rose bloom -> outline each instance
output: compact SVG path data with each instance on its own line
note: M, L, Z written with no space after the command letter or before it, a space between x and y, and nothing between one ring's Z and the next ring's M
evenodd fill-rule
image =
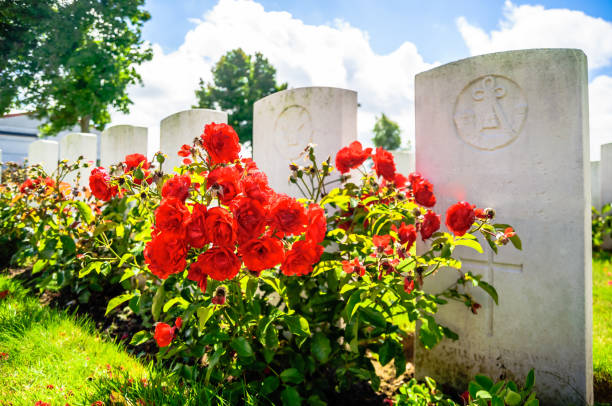
M260 202L263 205L267 205L274 194L273 190L269 186L266 174L259 171L255 171L247 173L240 182L241 189L245 195Z
M188 244L192 247L200 249L210 242L207 235L205 222L207 210L206 206L199 203L194 204L192 212L185 223L185 237Z
M241 262L239 258L235 254L231 248L215 246L209 249L198 257L197 261L202 272L214 279L218 281L222 281L229 280L235 277L240 270Z
M189 269L187 278L198 283L198 287L200 288L203 293L206 293L207 287L207 280L208 276L205 272L202 266L202 261L196 261L191 264Z
M365 267L359 262L358 258L354 258L353 262L349 261L345 261L347 260L342 261L342 266L345 273L349 274L354 272L358 274L363 277L364 276L366 271Z
M110 186L110 177L103 167L99 167L92 170L89 178L89 185L92 193L98 200L108 201L118 193L118 189L117 186Z
M238 135L232 127L223 123L217 124L213 122L205 126L204 132L201 136L203 140L203 147L207 152L210 159L213 164L229 163L239 159L240 146Z
M154 337L159 347L165 347L169 345L173 339L175 334L175 328L163 322L160 322L156 325Z
M392 239L390 235L386 235L378 236L380 235L375 235L372 237L372 241L375 246L379 248L385 248L390 244Z
M440 227L440 216L434 212L430 210L428 210L425 215L420 227L421 236L423 241L431 237L432 234L437 231Z
M217 185L221 187L220 198L221 202L225 204L229 204L235 196L241 192L240 183L240 172L234 167L218 167L209 173L207 184L208 188Z
M430 182L422 178L412 184L412 190L416 203L426 207L432 207L435 205L436 201L435 195L433 193L433 186Z
M397 232L401 245L405 245L408 251L416 240L416 230L415 226L411 224L407 226L403 221L398 229L393 224L392 228Z
M20 185L19 189L21 193L24 193L29 190L34 188L35 187L34 183L31 179L27 179Z
M318 204L312 203L308 208L307 216L308 222L306 233L306 241L314 244L318 244L324 240L327 230L327 222L324 209L319 206Z
M189 217L189 211L182 201L174 197L170 197L162 200L160 205L155 212L156 226L160 231L183 236L185 230L185 224Z
M142 163L141 169L149 169L150 165L145 156L141 154L135 153L137 154L131 154L126 156L125 159L126 171L130 171L136 168Z
M284 194L277 194L270 205L269 222L271 227L276 230L286 234L293 235L301 234L304 230L304 228L308 221L303 205L301 204L295 199Z
M456 236L462 236L469 230L474 222L475 218L474 206L466 202L462 201L449 207L446 213L446 220L445 222L449 230Z
M394 181L395 177L396 169L393 156L391 153L385 150L381 147L377 147L375 156L373 154L374 168L376 173L379 177L383 177L387 181Z
M276 238L272 237L264 237L262 238L254 239L240 245L239 252L247 268L254 272L259 272L266 269L269 269L281 263L284 258L284 250L282 242Z
M151 272L160 278L165 280L169 275L184 271L186 264L187 247L183 241L172 234L158 233L154 235L152 240L147 243L144 252L145 261L148 265Z
M174 197L184 202L189 194L189 190L191 183L191 178L187 175L175 175L174 177L167 180L164 184L162 188L162 198Z
M207 236L209 241L216 245L223 246L233 246L236 242L237 237L236 228L236 224L233 215L227 209L220 207L214 207L209 209L206 215L205 225Z
M323 251L323 247L317 244L312 244L306 241L301 240L294 243L290 251L286 255L281 267L281 272L287 276L296 275L306 275L312 272L314 264L318 262Z
M242 242L250 240L259 236L263 233L265 228L267 215L267 210L263 207L259 201L246 197L242 197L232 205L232 211L236 220L238 240Z
M362 144L358 141L354 141L346 147L339 150L336 156L335 164L337 169L342 173L346 173L362 164L365 160L371 156L372 148L363 149Z

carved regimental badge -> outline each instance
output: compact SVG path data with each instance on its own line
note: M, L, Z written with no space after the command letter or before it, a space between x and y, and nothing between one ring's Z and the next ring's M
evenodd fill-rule
M274 130L274 139L277 140L274 144L280 157L292 161L297 160L307 144L313 142L313 128L311 115L307 109L299 105L291 105L282 110L276 120Z
M460 138L474 147L483 150L495 150L508 145L516 139L521 131L527 115L527 102L521 88L511 79L497 75L487 75L473 81L464 88L457 98L453 114L455 127Z

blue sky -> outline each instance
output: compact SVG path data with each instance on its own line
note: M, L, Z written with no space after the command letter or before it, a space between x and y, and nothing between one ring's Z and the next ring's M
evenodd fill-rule
M591 1L453 0L335 0L148 0L145 7L153 17L144 27L143 38L153 45L154 59L138 68L145 86L128 89L134 104L129 115L113 113L113 123L143 125L155 129L166 115L189 108L196 102L194 93L201 77L206 81L211 79L210 71L216 61L229 50L240 47L248 53L262 52L277 69L278 79L291 87L312 86L333 86L357 90L360 104L358 126L360 140L369 143L376 116L383 112L400 124L405 147L414 135L414 75L444 63L478 54L515 49L568 47L584 49L589 61L591 159L599 159L599 144L612 142L612 1Z

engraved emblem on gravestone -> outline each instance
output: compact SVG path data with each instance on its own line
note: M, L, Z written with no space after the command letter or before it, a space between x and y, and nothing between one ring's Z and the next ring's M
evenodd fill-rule
M313 142L313 128L311 115L307 109L299 105L290 105L283 109L276 120L273 137L274 141L273 145L276 147L277 151L282 157L292 161L297 160L307 144Z
M517 138L521 131L527 115L527 101L520 87L511 79L498 75L487 75L472 81L460 93L455 103L453 115L455 127L460 138L474 147L483 150L495 150L507 146Z

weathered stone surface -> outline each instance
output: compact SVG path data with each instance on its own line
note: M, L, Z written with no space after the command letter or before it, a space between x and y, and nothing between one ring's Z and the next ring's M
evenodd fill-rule
M29 144L28 149L28 164L31 165L40 164L45 171L50 175L57 167L59 156L59 145L57 141L45 140L38 140Z
M295 197L301 197L300 189L288 182L289 172L288 166L292 162L302 165L307 164L300 156L306 146L310 143L316 144L315 150L318 161L321 162L331 155L333 164L337 150L357 139L357 93L351 90L327 87L306 87L277 92L254 103L253 142L253 156L257 166L267 174L270 184L278 193L286 193Z
M545 404L555 405L592 403L592 349L591 244L590 219L591 192L589 158L587 65L583 51L568 49L544 49L505 52L472 57L416 75L416 169L433 182L438 200L435 210L443 215L449 205L461 200L467 200L478 207L494 207L500 220L513 225L523 240L523 250L519 251L510 246L501 248L499 255L492 256L488 247L482 256L474 251L455 251L464 259L463 270L483 274L499 291L499 306L478 290L473 291L476 299L484 307L474 316L460 302L444 306L437 319L458 333L461 338L455 342L448 340L428 352L417 344L415 366L418 377L431 376L439 382L462 388L478 372L497 378L505 376L522 380L531 368L535 368L538 394ZM424 285L430 292L439 292L456 281L457 272L444 269Z
M97 137L95 134L83 133L70 133L61 139L59 145L60 147L59 152L60 160L68 160L69 163L74 163L82 155L83 161L91 163L88 168L82 168L68 175L64 180L69 183L74 184L77 178L77 174L80 174L79 186L88 186L88 179L92 168L95 167L97 158Z
M396 166L397 171L403 175L406 176L411 173L415 171L415 156L414 152L408 151L404 151L400 150L398 151L392 151L392 152Z
M600 161L590 161L591 169L591 190L592 204L598 211L601 207L601 196L600 173Z
M163 165L164 172L172 172L174 167L182 165L182 157L178 157L177 153L184 144L192 145L194 139L203 133L205 125L212 122L219 123L227 123L227 113L219 111L207 109L190 109L173 114L163 119L160 125L160 150L168 156Z
M600 202L602 206L609 203L612 203L612 143L611 143L601 145L600 168Z
M124 161L126 155L138 153L147 156L148 133L146 127L140 127L128 125L117 125L108 128L102 133L100 141L100 165L106 168Z

